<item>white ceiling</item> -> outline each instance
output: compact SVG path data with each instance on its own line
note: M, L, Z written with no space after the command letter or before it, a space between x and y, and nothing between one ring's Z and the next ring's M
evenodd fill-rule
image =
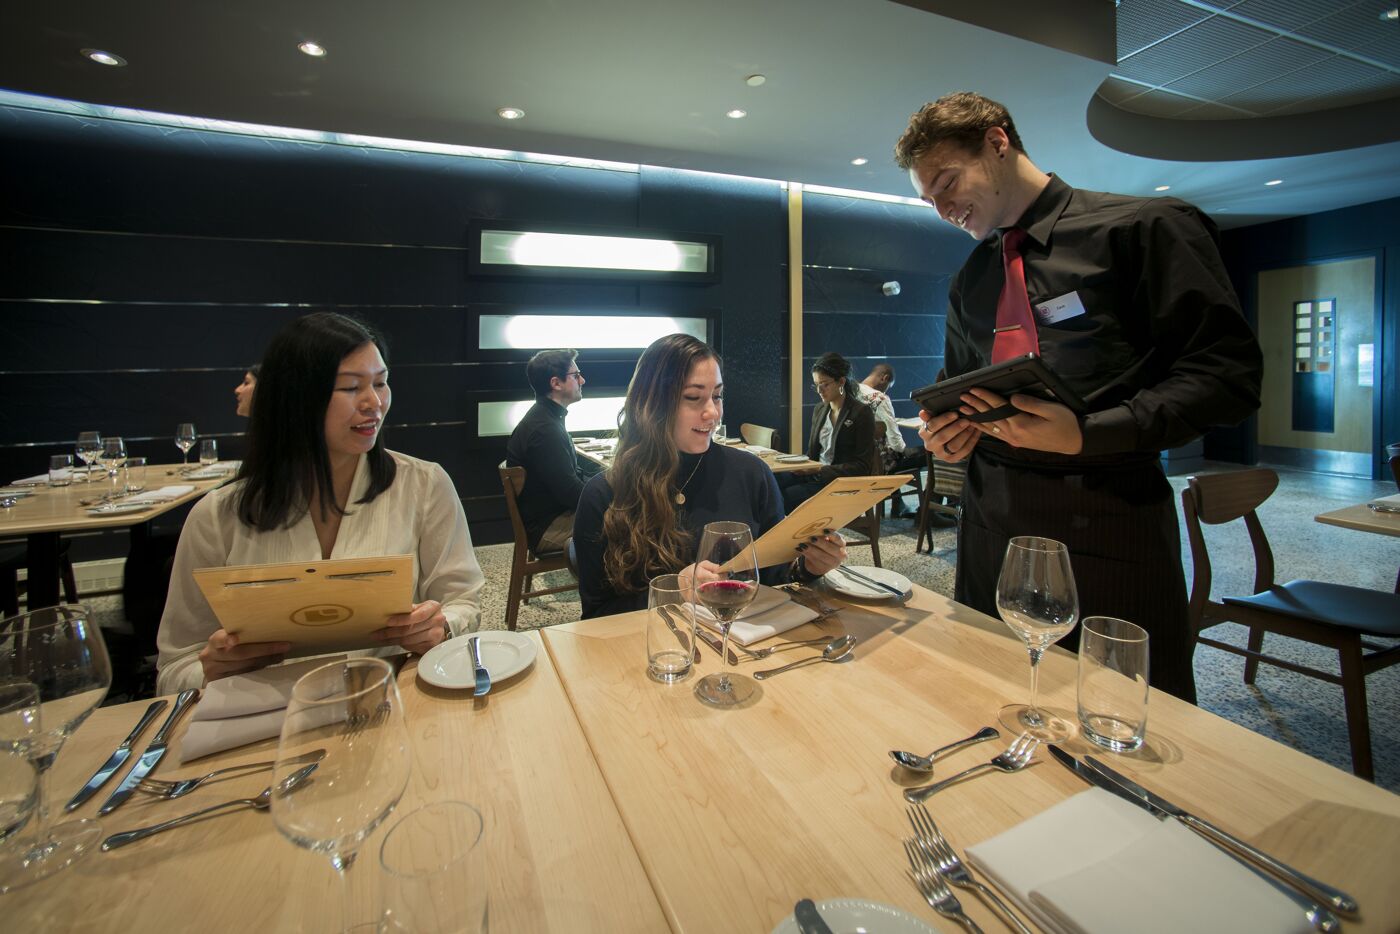
M1115 66L885 0L571 0L412 0L391 4L366 0L245 0L239 3L69 0L61 3L6 3L0 15L0 88L164 112L283 126L678 167L904 195L912 192L889 154L910 113L926 101L955 90L977 90L1009 105L1033 161L1078 186L1146 195L1162 183L1230 226L1400 196L1400 136L1360 148L1282 158L1211 162L1143 158L1109 148L1089 133L1085 111ZM103 48L127 59L123 69L97 65L78 54L82 48ZM330 50L325 59L311 59L295 49L306 38ZM526 119L506 123L494 111L505 104L525 109ZM1337 0L1338 5L1381 7L1394 0ZM1137 6L1186 4L1188 0L1131 0ZM768 77L763 87L748 87L743 79L757 72ZM1348 134L1335 132L1329 146L1355 144ZM733 107L749 111L742 121L724 116Z

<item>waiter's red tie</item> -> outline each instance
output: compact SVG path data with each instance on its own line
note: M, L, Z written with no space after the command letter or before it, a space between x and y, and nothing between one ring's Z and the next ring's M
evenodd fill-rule
M991 362L997 363L1010 358L1038 351L1038 338L1035 320L1029 303L1020 248L1026 234L1021 228L1010 228L1002 236L1002 246L1005 281L997 304L996 321Z

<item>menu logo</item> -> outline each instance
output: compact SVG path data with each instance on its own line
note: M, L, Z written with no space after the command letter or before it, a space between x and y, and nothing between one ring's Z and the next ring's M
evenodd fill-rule
M825 529L829 528L833 519L833 516L823 516L809 523L794 534L793 541L800 541L805 540L814 535L820 535L824 533Z
M346 606L329 604L320 604L301 608L293 612L290 616L290 620L297 625L316 627L336 624L349 619L354 615L353 610Z

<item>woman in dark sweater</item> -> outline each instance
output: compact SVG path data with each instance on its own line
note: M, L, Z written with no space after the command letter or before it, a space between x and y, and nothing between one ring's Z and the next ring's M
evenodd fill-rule
M838 354L828 352L818 359L812 370L813 384L822 401L814 408L807 456L823 465L816 475L785 474L780 482L785 508L790 511L838 477L878 475L875 439L876 423L872 408L860 400L850 377L851 364Z
M706 523L723 520L746 522L756 539L786 516L772 471L757 456L710 442L713 428L723 420L723 387L719 356L703 341L677 333L657 340L642 354L630 383L619 427L619 442L611 467L585 484L575 517L574 538L584 619L646 607L648 581L657 575L679 572L693 563L700 532ZM763 581L772 584L794 577L810 580L832 569L845 558L844 541L835 533L808 544L794 564L763 570ZM702 563L696 572L701 580L718 569Z

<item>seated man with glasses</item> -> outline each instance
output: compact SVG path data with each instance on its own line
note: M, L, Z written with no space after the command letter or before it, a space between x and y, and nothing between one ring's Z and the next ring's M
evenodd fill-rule
M530 359L526 367L526 377L536 396L536 402L513 431L507 446L507 466L523 466L526 471L525 485L517 498L530 549L536 554L561 551L573 533L574 514L584 483L601 469L590 461L579 459L565 426L567 407L582 399L583 375L576 366L577 350L542 350Z

